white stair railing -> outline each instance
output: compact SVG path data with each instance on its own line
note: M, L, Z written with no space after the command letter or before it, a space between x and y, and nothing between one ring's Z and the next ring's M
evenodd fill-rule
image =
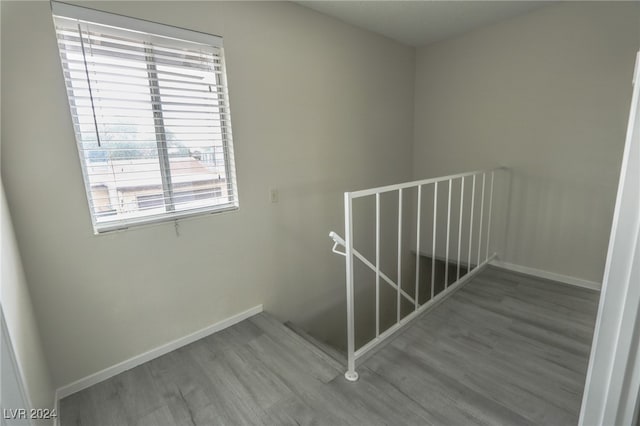
M345 256L346 264L347 340L347 369L345 376L348 381L357 381L356 363L360 358L390 337L412 320L454 291L496 257L496 253L489 254L494 210L494 186L496 174L500 172L508 173L508 168L496 168L416 181L345 193L345 235L344 239L334 232L328 234L334 242L332 252ZM375 273L375 337L359 348L355 348L354 283L354 257ZM395 281L382 271L380 259L381 194L397 193L398 202L397 239L397 280ZM403 195L414 188L417 193L415 228L415 286L413 295L404 290L402 282ZM365 197L375 197L375 261L370 261L353 246L353 200ZM422 188L433 184L433 231L431 241L431 273L430 296L424 304L420 305L420 257L425 255L421 250ZM457 246L455 260L456 281L449 285L450 243L452 220L452 207L453 185L454 181L460 181L459 213L457 219ZM396 316L395 324L380 332L381 280L395 290ZM444 290L435 293L437 247L436 242L441 233L445 234L446 241L444 259L445 267ZM448 185L446 228L438 222L438 185ZM468 253L461 252L464 221L468 222ZM413 305L413 310L403 317L401 307L402 297ZM464 217L465 192L471 192L469 213ZM466 257L466 273L461 276L461 260ZM478 227L474 230L474 220L479 214ZM477 247L477 257L472 259L473 247ZM480 201L476 202L476 192L480 192ZM485 195L488 190L489 198L485 204ZM339 246L344 247L344 251L338 251ZM484 221L485 209L488 217ZM467 184L472 186L465 190Z

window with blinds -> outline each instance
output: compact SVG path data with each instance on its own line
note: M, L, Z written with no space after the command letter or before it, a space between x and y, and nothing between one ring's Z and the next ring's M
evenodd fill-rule
M67 92L94 230L99 233L138 224L175 219L190 215L238 209L238 202L229 107L222 42L220 37L59 3L52 2L53 15Z

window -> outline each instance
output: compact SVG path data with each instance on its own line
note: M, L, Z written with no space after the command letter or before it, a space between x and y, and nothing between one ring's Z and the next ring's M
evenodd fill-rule
M238 203L229 108L222 43L220 37L59 3L53 2L53 14L67 92L94 230L100 232L123 228L137 224L177 219L184 216L238 209Z

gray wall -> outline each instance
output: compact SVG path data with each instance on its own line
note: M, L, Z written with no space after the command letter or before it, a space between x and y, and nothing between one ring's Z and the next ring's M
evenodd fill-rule
M327 317L324 312L344 299L344 259L330 253L329 231L343 228L342 192L410 179L413 108L414 50L347 25L297 5L285 3L157 2L151 7L145 2L91 2L91 7L224 36L238 176L240 207L239 212L180 221L178 237L172 223L95 236L92 232L48 2L2 2L2 173L38 320L56 388L259 304L282 319L291 319L319 335L325 326L344 321L344 311ZM273 186L280 191L280 203L270 204L268 192Z
M514 168L508 239L504 261L601 283L613 211L631 94L631 83L635 54L640 44L640 4L629 2L569 2L554 5L417 50L415 100L414 179L503 165Z

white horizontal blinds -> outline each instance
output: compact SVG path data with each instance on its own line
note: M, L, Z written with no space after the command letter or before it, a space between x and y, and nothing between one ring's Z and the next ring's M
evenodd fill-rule
M221 43L208 45L56 15L57 10L54 2L54 18L68 96L94 224L98 231L122 227L142 220L179 216L184 213L225 209L238 206L228 100ZM152 24L142 20L146 29Z

